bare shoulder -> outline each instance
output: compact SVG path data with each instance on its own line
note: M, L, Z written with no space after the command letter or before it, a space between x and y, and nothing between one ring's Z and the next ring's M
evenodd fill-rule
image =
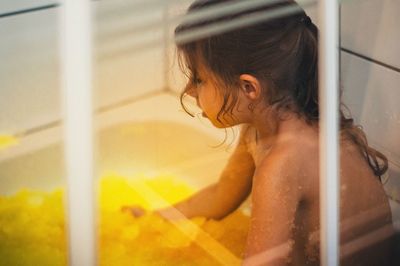
M280 143L271 148L269 153L257 168L255 174L254 181L261 185L259 188L262 189L266 187L278 189L284 188L286 192L293 192L299 188L299 184L303 181L301 178L303 174L307 171L303 162L304 155L300 153L297 147L290 142L283 142L285 143Z
M295 169L299 167L297 156L292 147L286 147L286 145L274 145L271 149L268 155L262 161L257 168L253 178L252 209L252 220L249 231L246 254L248 258L256 254L262 254L268 250L275 250L283 246L287 247L282 255L282 259L287 257L293 247L293 243L295 219L297 207L302 197L302 193L298 185L298 177Z
M278 171L282 172L286 174L292 174L299 173L300 170L304 172L309 164L309 162L313 162L314 158L318 159L318 156L315 156L318 151L317 141L302 137L297 138L295 137L292 137L276 141L269 151L268 156L265 157L260 166L260 169L272 171L270 170Z
M318 193L318 179L319 169L318 165L319 161L317 140L311 140L307 137L298 136L300 138L288 138L275 144L256 170L255 178L254 183L260 184L259 189L259 194L264 193L260 190L265 189L271 190L270 193L280 193L279 197L293 202L297 207L297 203L304 200L308 200Z

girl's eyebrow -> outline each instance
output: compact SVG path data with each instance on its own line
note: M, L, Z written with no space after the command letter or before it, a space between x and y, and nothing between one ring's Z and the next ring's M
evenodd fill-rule
M203 71L201 71L201 69L197 67L193 72L195 76L199 77L200 76L204 76L207 74Z

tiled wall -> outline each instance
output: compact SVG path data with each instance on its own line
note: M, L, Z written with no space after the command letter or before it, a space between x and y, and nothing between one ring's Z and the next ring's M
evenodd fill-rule
M399 28L400 22L399 12L400 8L400 0L346 0L341 4L341 38L342 82L344 90L344 101L350 109L357 123L362 125L366 132L370 143L389 158L389 181L386 186L387 190L392 197L400 199L400 66L400 32ZM400 222L400 205L392 201L395 219Z
M36 128L59 120L62 112L61 99L60 76L59 31L59 6L56 1L44 0L23 0L17 1L5 0L0 2L0 57L2 61L0 65L1 94L0 101L0 133L9 133L22 132L28 129ZM117 0L113 1L92 1L94 39L93 43L94 81L94 98L96 107L105 107L117 104L139 96L162 90L164 86L164 67L163 32L160 26L162 22L162 6L145 6L141 8L137 1ZM149 28L155 21L159 24Z
M400 11L400 1L396 0L347 0L343 2L341 11L342 23L342 47L346 48L400 69L400 55L399 51L400 39L400 31L398 27L400 24L399 9Z
M4 0L0 1L0 15L11 13L13 13L30 10L43 7L45 6L56 5L58 1L54 0L19 0L17 1L13 0Z
M94 32L95 65L95 87L97 95L97 106L105 106L118 103L157 91L165 89L165 61L163 17L163 5L146 4L146 1L114 0L112 1L100 1L92 2L94 18L93 28Z
M1 92L0 103L0 133L13 133L22 129L30 128L53 121L60 116L59 63L57 33L58 21L55 6L30 12L0 17L0 55L1 61L0 68ZM9 4L7 10L18 11ZM31 1L32 7L38 7L33 5L34 1ZM28 8L28 4L23 7Z

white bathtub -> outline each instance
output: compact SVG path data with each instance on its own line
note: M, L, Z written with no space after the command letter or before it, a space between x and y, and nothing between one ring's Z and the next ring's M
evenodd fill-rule
M215 129L206 119L192 118L183 111L176 95L163 93L142 99L99 113L95 118L96 129L95 138L95 158L96 176L100 177L109 173L114 173L126 176L132 176L139 173L151 175L159 173L169 173L183 179L195 187L200 188L216 181L227 159L235 144L231 143L233 134L228 131L230 137L225 144L219 147L215 147L223 141L225 134L225 130ZM65 175L62 145L62 126L56 126L30 134L20 139L20 144L0 152L0 195L6 195L14 193L22 188L49 190L65 185Z

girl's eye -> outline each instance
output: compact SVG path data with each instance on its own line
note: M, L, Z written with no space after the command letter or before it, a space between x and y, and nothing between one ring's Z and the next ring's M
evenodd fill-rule
M192 77L192 83L196 86L200 85L203 81L201 80L197 74L194 74Z
M194 78L193 80L193 84L198 85L200 85L202 82L202 80L198 78Z

